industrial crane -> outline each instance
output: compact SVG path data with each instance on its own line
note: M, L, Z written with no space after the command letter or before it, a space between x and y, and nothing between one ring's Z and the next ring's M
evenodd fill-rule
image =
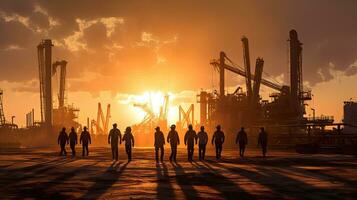
M0 89L0 126L5 124L6 123L3 107L3 97L2 99L3 95L3 90Z
M244 76L242 77L247 77L247 75L244 69L243 69L228 58L224 52L221 52L220 60L217 60L215 59L210 62L210 64L219 70L221 70L221 68L224 70L228 70L239 75ZM279 91L283 91L284 89L284 87L278 84L272 82L266 79L262 78L261 77L261 73L256 73L256 75L251 74L250 77L251 79L259 81L259 79L261 80L261 84L262 84L268 87ZM262 58L258 58L257 61L257 65L262 66L264 62ZM225 63L225 59L227 59L229 61L231 65L229 65ZM256 84L255 88L257 89L255 90L259 89L259 85L258 83L254 83ZM262 67L259 67L259 69L262 69ZM220 61L223 60L223 63ZM258 92L260 91L256 91L254 92ZM257 78L256 76L257 74Z
M52 76L57 73L57 68L60 67L60 83L58 96L59 106L57 107L62 108L64 107L65 94L65 90L66 74L66 69L67 61L63 60L61 61L57 61L52 64Z
M109 121L111 116L110 113L110 104L107 105L107 109L106 114L104 119L104 113L102 108L101 103L98 103L97 120L92 119L89 125L89 117L87 120L87 126L90 126L91 132L92 133L94 133L94 127L96 131L95 133L98 134L107 134L108 132Z
M138 107L142 109L142 110L146 112L146 114L144 118L141 122L140 125L146 124L154 120L155 118L155 114L150 106L148 106L148 103L142 104L138 103L134 103L134 107Z
M134 106L137 107L141 108L146 114L144 118L139 125L143 125L151 123L160 124L161 122L165 122L167 121L167 117L169 104L169 95L165 95L163 104L160 108L160 112L159 115L155 114L152 108L151 103L151 98L150 98L148 103L142 103L144 104L138 103L134 103Z
M249 50L248 39L245 37L243 37L241 41L242 41L243 50L243 54L244 64L245 74L251 74L250 67L250 61ZM249 100L252 98L252 93L251 80L251 76L246 76L246 82L247 96Z
M166 94L164 97L164 102L163 106L160 107L160 111L159 118L161 120L167 120L168 108L169 104L168 106L169 102L169 95Z

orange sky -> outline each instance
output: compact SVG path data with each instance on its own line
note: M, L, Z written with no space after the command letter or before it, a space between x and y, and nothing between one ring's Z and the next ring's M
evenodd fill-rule
M293 28L297 30L303 46L303 69L305 85L313 90L315 97L313 104L319 114L334 115L338 121L342 116L342 102L350 98L357 98L357 93L353 86L357 83L357 33L357 15L355 11L357 5L355 1L317 1L219 1L104 1L99 4L95 1L6 1L0 1L0 58L3 62L0 68L0 86L5 92L5 113L8 120L15 114L17 124L25 125L25 113L33 108L39 114L38 81L36 46L42 38L50 38L54 40L53 60L64 59L68 60L68 102L80 108L80 122L84 123L87 116L95 118L98 101L112 104L112 121L116 121L124 126L140 121L141 117L131 105L121 103L126 99L141 95L146 92L171 92L175 97L171 105L175 108L180 104L187 105L196 101L195 95L202 89L213 89L218 87L217 76L208 62L213 58L217 58L222 49L238 64L242 65L242 52L240 38L244 35L248 37L250 42L251 60L259 56L265 59L264 71L282 82L288 83L287 50L288 31ZM228 73L227 78L227 88L232 88L243 83L242 78Z

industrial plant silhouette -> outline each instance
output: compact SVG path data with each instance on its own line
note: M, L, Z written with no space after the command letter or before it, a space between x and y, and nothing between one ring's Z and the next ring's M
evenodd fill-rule
M117 26L127 23L126 19L113 17L106 2L97 2L98 13L108 11L108 16L102 17L83 18L85 11L76 13L75 22L78 26L73 35L59 40L51 29L70 22L64 19L56 21L54 14L46 9L51 4L62 12L72 12L69 7L60 7L61 3L49 2L45 6L40 2L31 8L32 16L15 12L10 15L8 9L20 6L26 7L25 2L5 2L0 5L0 24L18 23L35 33L41 33L42 39L37 38L31 53L37 56L37 63L27 63L36 75L35 95L39 105L38 109L30 103L30 97L14 102L7 101L8 94L19 93L6 86L12 81L0 80L0 95L0 193L2 199L354 199L357 193L357 103L351 99L340 102L343 110L343 118L340 122L335 116L316 115L313 101L317 96L311 88L311 80L306 78L305 54L313 51L307 40L303 43L307 33L290 28L278 33L286 36L280 40L282 52L286 49L286 55L278 56L287 63L288 73L287 81L268 74L285 73L283 67L275 69L269 68L272 58L262 55L253 59L255 52L264 53L262 45L250 45L249 37L259 41L254 34L234 38L241 44L241 51L223 44L217 44L214 58L207 57L206 62L213 74L207 74L194 68L186 70L182 77L176 64L173 71L157 67L167 60L159 52L167 51L168 56L176 57L176 52L165 49L165 45L179 41L178 36L171 40L162 40L144 29L149 29L145 22L128 17L144 30L140 40L133 43L116 43L114 37L132 38L115 33ZM97 69L94 75L77 66L89 64L80 59L82 49L93 58L101 56L104 51L110 64L131 68L124 59L135 60L148 59L135 48L148 48L156 63L149 75L142 66L130 72ZM114 74L124 86L140 81L136 74L140 74L146 84L132 87L147 88L142 96L130 92L112 93L110 98L95 97L94 91L91 98L101 99L94 103L87 98L73 98L84 94L75 87L86 87L104 92L109 90L102 82L115 87L108 74ZM155 26L163 27L168 32L183 25L173 23L166 27L162 24L168 11L176 12L170 1L159 5L163 13ZM26 125L17 124L18 116L8 116L10 105L24 105L31 110L25 115ZM201 24L211 22L193 18L185 22L185 28L197 31L196 39L205 39L205 34L215 35L215 30L199 30L192 25L197 19ZM105 47L96 49L85 43L91 33L96 36L103 33L108 41L98 40ZM218 78L218 87L197 87L192 80L210 78ZM21 46L11 45L3 46L0 39L0 56L9 51L22 50ZM143 2L138 3L135 11L147 15L158 15L149 12L150 8ZM43 30L32 21L42 19L36 15L45 16L48 21L48 30ZM160 83L159 96L152 93L147 80ZM175 79L179 79L191 86L188 90L177 91ZM126 52L127 48L138 53L138 58ZM197 43L185 40L194 50ZM80 2L89 12L89 3ZM95 83L89 86L84 84L87 79ZM76 70L80 71L82 77L75 77ZM269 34L263 33L264 39L269 40ZM135 116L139 119L129 125L126 121L134 121ZM82 109L89 105L95 110ZM194 51L202 51L204 45ZM208 1L203 7L212 5ZM331 98L335 92L330 91ZM106 31L100 32L104 26Z

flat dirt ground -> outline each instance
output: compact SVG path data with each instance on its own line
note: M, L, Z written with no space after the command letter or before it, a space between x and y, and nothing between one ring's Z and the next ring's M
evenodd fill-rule
M156 164L154 160L154 152L152 148L134 148L133 160L128 163L123 149L120 147L119 162L112 162L109 148L90 147L90 156L83 159L80 155L75 158L58 156L58 148L44 149L0 149L0 199L300 199L357 199L357 158L345 155L302 155L291 152L275 151L271 150L267 158L260 157L260 152L256 150L248 150L245 159L237 158L237 151L224 149L222 160L216 162L212 149L207 154L206 161L197 161L197 149L195 149L195 162L187 162L185 149L179 149L178 163L169 163L168 158L170 150L166 144L165 163ZM77 154L81 153L78 147Z

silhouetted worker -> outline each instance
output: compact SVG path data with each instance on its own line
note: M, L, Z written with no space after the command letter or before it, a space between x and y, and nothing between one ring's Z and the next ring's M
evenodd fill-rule
M181 144L180 143L179 135L178 134L176 130L175 131L176 126L175 125L171 125L171 129L168 134L167 138L167 142L170 143L171 148L170 163L173 159L175 163L176 162L177 150L177 145Z
M261 145L263 157L264 156L265 158L267 150L268 138L267 132L264 129L264 127L261 127L261 130L259 134L258 141L258 146Z
M134 147L134 139L133 135L131 131L131 127L127 127L123 136L123 141L125 141L125 148L128 158L128 162L132 160L132 147Z
M197 144L197 137L196 133L193 129L192 125L189 125L188 128L188 130L185 135L184 140L185 145L187 145L188 157L188 161L191 162L193 161L194 145L196 141Z
M120 131L117 127L117 125L115 122L113 125L113 129L110 130L108 137L108 144L111 144L112 155L112 159L118 160L118 143L120 143L121 145L122 139L121 133Z
M77 134L75 131L74 126L73 128L72 126L71 131L69 134L69 142L72 153L72 156L75 156L76 154L75 147L77 144L78 143Z
M238 142L239 146L239 151L240 157L244 157L245 148L248 142L247 134L244 129L244 127L241 127L241 129L238 133L236 139L236 145Z
M198 139L199 151L199 158L200 160L204 160L206 148L206 145L208 141L208 136L206 132L204 130L204 126L201 126L200 131L197 135Z
M64 127L63 127L59 134L58 139L58 144L59 144L61 149L60 152L60 156L65 155L66 157L67 153L65 149L66 142L68 145L68 136L66 132L66 128Z
M225 136L223 132L221 130L221 126L219 125L215 128L217 129L213 135L212 140L212 145L214 144L216 148L216 159L220 159L221 158L222 146L225 140Z
M84 127L82 132L80 136L80 144L82 144L82 156L89 155L89 152L88 145L91 144L91 138L90 134L87 130L87 127Z
M159 153L159 149L161 152L160 157L160 161L163 162L164 152L165 139L164 136L163 132L160 129L160 127L156 127L155 130L156 130L154 135L155 143L154 141L155 153L155 157L157 164L159 161L158 155Z

